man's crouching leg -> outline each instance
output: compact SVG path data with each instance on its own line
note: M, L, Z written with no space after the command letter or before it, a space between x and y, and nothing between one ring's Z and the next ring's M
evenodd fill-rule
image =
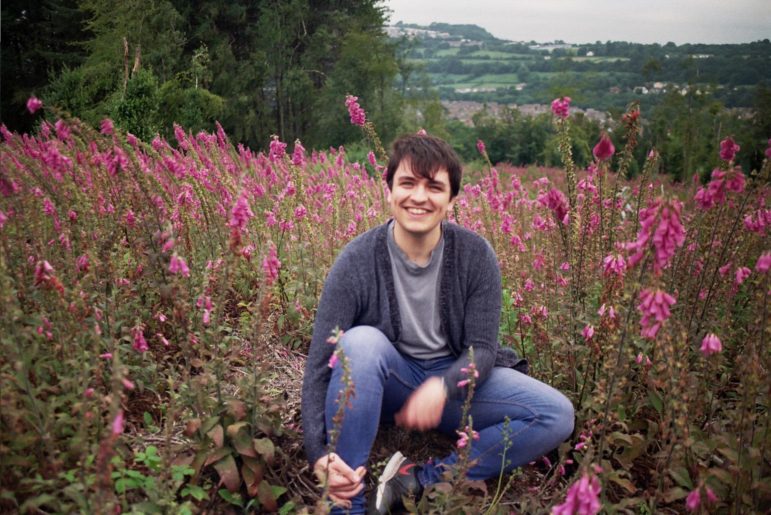
M397 350L384 334L376 328L368 326L358 326L345 331L339 342L343 350L344 358L334 364L326 398L325 418L328 444L333 444L332 451L353 470L366 466L369 454L379 427L384 388L389 372L389 363L393 360L402 359ZM350 513L366 513L366 501L362 490L351 499Z

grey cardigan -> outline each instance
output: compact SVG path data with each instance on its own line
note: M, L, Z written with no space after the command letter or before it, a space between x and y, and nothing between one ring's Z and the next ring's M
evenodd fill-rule
M325 342L336 327L346 330L352 327L366 325L378 328L392 342L399 340L401 324L387 245L387 223L368 231L354 239L341 251L327 277L317 310L302 391L302 413L305 449L311 466L326 452L325 401L331 373L327 363L335 347ZM497 339L501 306L501 275L494 250L484 238L456 224L443 222L442 227L445 244L440 281L440 311L442 328L447 336L449 349L457 359L444 375L450 398L458 398L464 394L456 385L463 377L460 369L468 365L468 349L473 346L475 363L481 382L485 380L494 366L514 367L526 373L527 364L509 349L500 349Z

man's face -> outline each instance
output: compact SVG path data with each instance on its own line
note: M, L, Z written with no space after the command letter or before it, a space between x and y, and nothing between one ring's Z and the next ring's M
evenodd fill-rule
M394 174L392 186L389 197L389 203L392 215L400 228L415 237L424 237L442 229L438 227L455 201L451 199L451 189L447 169L439 168L432 179L428 179L414 175L410 163L406 161L402 161Z

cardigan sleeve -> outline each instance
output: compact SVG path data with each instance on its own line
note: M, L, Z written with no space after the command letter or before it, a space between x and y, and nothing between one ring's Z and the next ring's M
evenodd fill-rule
M487 241L482 240L483 245L474 252L474 262L468 266L468 280L463 323L464 338L462 344L463 351L455 362L444 374L449 397L457 398L466 393L464 388L457 387L458 382L466 378L466 373L461 370L470 364L469 349L473 346L473 360L479 375L477 383L483 382L489 375L494 365L499 345L498 340L502 294L501 276L497 258L494 251Z
M326 279L320 299L315 319L311 343L305 369L302 391L302 417L305 451L311 466L326 452L325 400L331 373L328 363L335 347L326 342L336 328L347 329L351 327L359 312L359 300L356 292L355 259L349 249L345 249L336 260Z

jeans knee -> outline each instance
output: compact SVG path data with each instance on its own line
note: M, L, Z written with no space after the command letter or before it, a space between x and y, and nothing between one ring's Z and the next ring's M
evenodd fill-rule
M560 441L567 440L573 432L575 423L575 415L574 408L571 401L560 392L554 402L552 422L554 430L559 432Z
M345 356L354 367L366 366L369 364L377 364L386 352L393 351L393 346L384 334L377 328L370 326L356 326L345 331L340 341Z

